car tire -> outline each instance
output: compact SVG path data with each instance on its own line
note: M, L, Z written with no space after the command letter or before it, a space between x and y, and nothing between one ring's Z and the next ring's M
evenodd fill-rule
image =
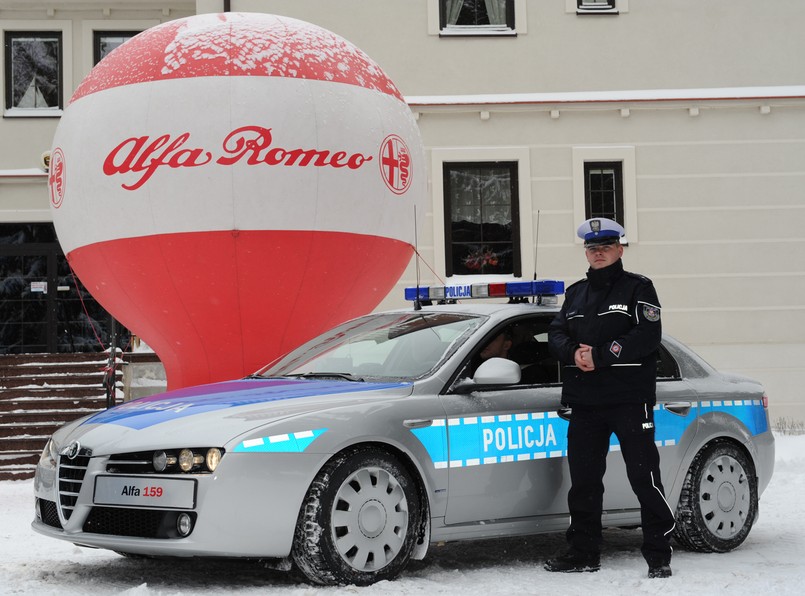
M720 440L710 443L695 456L685 478L677 508L676 518L677 522L674 537L686 549L701 552L725 552L735 549L745 540L757 517L758 507L757 480L753 463L742 449L729 441Z
M386 452L364 447L349 450L331 459L320 471L312 483L302 505L297 523L292 554L293 563L310 582L323 585L353 584L366 585L396 577L408 564L417 541L422 509L416 484L406 467L394 456Z

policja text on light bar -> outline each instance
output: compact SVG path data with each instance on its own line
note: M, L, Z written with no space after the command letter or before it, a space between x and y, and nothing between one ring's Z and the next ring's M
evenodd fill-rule
M564 282L557 280L537 280L531 281L480 283L449 286L425 286L405 288L405 300L414 301L453 300L475 298L537 297L557 296L564 293Z

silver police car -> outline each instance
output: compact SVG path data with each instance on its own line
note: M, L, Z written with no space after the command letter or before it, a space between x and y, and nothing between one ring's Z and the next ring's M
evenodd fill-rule
M130 555L165 557L235 557L269 559L296 568L311 582L322 584L368 584L399 575L411 559L425 558L429 543L562 531L568 526L567 420L573 413L560 405L562 368L547 350L547 329L558 308L562 282L538 281L411 289L405 293L415 308L368 315L343 324L301 346L249 378L174 391L133 401L65 425L52 436L40 458L34 483L36 515L32 529L47 536ZM676 540L688 550L724 552L741 545L758 517L758 500L773 475L774 445L763 387L753 380L719 373L678 341L665 336L658 357L656 432L668 501L677 513ZM630 489L618 443L613 438L607 462L604 525L639 526L639 504ZM506 358L482 358L483 348L503 331L513 342ZM509 297L520 303L506 304L463 300L472 296ZM447 304L419 307L424 299Z

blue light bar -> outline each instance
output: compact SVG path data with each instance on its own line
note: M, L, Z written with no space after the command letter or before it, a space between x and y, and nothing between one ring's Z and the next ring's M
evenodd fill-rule
M564 294L564 282L559 280L538 280L531 282L533 285L533 290L536 295L560 295Z
M405 300L412 301L426 301L457 300L475 298L494 298L517 297L546 296L556 296L564 293L564 282L559 280L538 280L533 281L499 282L468 284L451 286L435 286L407 287L404 292Z

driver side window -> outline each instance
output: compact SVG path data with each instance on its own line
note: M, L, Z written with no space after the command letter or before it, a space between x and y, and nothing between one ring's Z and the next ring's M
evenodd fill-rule
M495 330L482 342L461 376L471 377L479 365L490 357L503 357L515 362L521 367L521 379L519 385L525 386L534 385L555 384L560 382L560 366L556 359L552 357L549 351L547 334L550 323L553 318L553 314L543 314L515 320Z
M516 322L513 326L514 341L509 357L520 365L522 373L520 385L555 384L560 382L560 367L558 362L550 353L548 346L548 327L553 318L551 314L526 319Z

